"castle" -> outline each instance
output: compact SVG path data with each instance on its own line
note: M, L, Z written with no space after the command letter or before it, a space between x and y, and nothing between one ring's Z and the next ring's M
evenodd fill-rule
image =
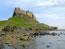
M21 10L20 8L15 8L13 16L22 16L26 15L34 19L36 19L36 18L32 12L28 11Z

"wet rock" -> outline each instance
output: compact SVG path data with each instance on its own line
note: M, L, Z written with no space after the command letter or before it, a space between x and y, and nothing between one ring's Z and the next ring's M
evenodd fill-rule
M4 49L4 46L1 39L0 41L0 49Z
M54 32L50 34L54 36L58 34Z
M46 35L46 33L40 33L40 35Z
M26 46L27 48L28 44L22 44L24 45L20 45L25 48Z
M1 35L0 33L0 37L4 36L5 34L3 32Z
M57 35L60 36L60 34Z
M35 33L32 35L38 36L39 34L40 33Z
M40 35L42 36L43 35L52 35L50 33L44 32L38 32L40 33L36 33L32 34L37 36Z
M23 40L21 37L20 40Z
M64 34L62 32L59 34Z
M47 48L52 47L49 45L47 45Z
M0 35L2 34L6 34L2 31L0 31Z
M46 33L46 35L51 35L51 33Z
M65 35L65 34L64 33L64 35Z

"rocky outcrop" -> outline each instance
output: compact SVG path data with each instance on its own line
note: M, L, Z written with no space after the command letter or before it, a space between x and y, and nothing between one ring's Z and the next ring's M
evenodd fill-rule
M26 21L25 24L39 24L39 23L36 19L36 18L32 12L28 11L21 10L20 8L15 8L14 12L13 17L19 17L25 20Z
M0 39L0 49L4 49L4 45L3 44L2 39Z
M13 16L14 18L15 16L18 17L20 16L21 17L25 15L31 17L31 18L36 20L36 18L32 12L28 11L21 10L20 8L15 8Z

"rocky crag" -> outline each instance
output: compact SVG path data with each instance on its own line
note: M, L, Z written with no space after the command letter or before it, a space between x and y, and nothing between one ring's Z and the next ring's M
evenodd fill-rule
M15 8L14 12L13 17L16 16L17 17L21 16L21 17L25 15L30 16L28 17L32 17L31 18L36 20L36 18L32 12L28 11L21 10L20 8Z
M0 31L0 39L2 39L3 44L5 48L5 45L7 45L8 47L11 47L12 46L14 49L19 49L18 46L25 47L29 45L27 42L29 42L32 39L33 35L46 35L50 33L46 33L47 30L56 30L56 29L59 29L57 27L52 27L45 24L42 24L38 22L35 16L34 16L34 14L31 12L30 11L24 11L24 10L22 10L20 8L15 8L14 12L12 17L7 20L4 20L4 21L0 21L0 30L2 30ZM53 35L57 35L54 32ZM0 48L2 48L2 43ZM16 43L18 43L16 44ZM46 30L46 31L45 30ZM25 43L26 42L26 43ZM27 43L27 44L26 43ZM22 48L21 49L22 49Z
M45 24L38 23L40 22L38 21L37 20L33 13L29 11L25 11L20 9L21 8L15 8L14 12L12 17L7 20L1 21L0 22L0 28L3 28L7 26L14 26L23 28L27 28L40 29L45 29L43 30L50 29L50 30L53 29L57 29L57 27L52 27Z
M14 12L12 17L7 20L4 21L0 21L0 29L1 27L3 31L8 31L12 32L10 31L19 32L24 32L22 33L27 32L37 33L38 32L39 33L43 31L44 30L55 30L59 28L55 27L52 27L45 24L43 24L39 23L33 13L29 11L25 11L20 9L21 8L15 8ZM20 30L20 28L21 28L21 29ZM15 30L17 31L14 31Z
M4 28L1 30L9 33L9 32L12 33L10 32L23 33L28 33L28 32L33 34L34 33L43 33L43 30L55 30L59 28L55 27L52 27L45 24L43 24L39 23L33 13L29 11L25 11L20 9L21 8L15 8L14 12L12 17L5 21L0 21L1 25L0 23L0 27Z
M13 17L19 17L24 18L22 19L29 21L26 23L31 24L29 23L38 24L40 23L36 20L36 18L32 12L28 11L21 10L20 8L15 8L14 12Z

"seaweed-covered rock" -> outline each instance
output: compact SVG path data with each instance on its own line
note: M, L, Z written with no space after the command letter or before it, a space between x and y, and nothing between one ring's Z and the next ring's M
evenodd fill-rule
M7 26L3 28L2 31L11 31L11 27L9 26Z

